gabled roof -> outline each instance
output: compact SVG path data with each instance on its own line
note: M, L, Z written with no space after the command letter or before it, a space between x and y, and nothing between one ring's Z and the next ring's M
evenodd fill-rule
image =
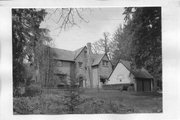
M74 59L76 59L81 52L86 46L85 46L83 47L82 47L72 52L74 52Z
M134 71L133 70L133 75L137 78L144 78L153 79L153 77L145 68L141 68L141 69Z
M121 62L130 72L131 70L131 62L130 61L126 61L121 59L118 61Z
M75 60L83 50L83 49L87 47L85 46L83 47L82 47L74 51L72 51L56 48L50 48L50 52L52 56L53 59L68 61L70 61L74 62ZM92 58L93 62L92 61L92 66L98 65L102 59L105 55L106 54L92 54Z
M85 47L82 47L74 51L71 51L57 48L50 48L50 51L53 59L56 59L70 61L74 61L74 60L80 53Z
M116 66L114 70L115 70L118 64L118 63L122 63L135 77L136 78L142 78L153 79L153 76L144 68L133 70L132 70L131 66L131 62L129 61L124 60L120 59ZM112 72L110 76L109 77L111 76L113 72Z
M104 57L105 54L92 54L93 61L92 66L98 65L103 57Z
M65 60L70 61L74 61L74 53L72 51L60 49L58 48L50 48L50 52L51 54L53 59Z

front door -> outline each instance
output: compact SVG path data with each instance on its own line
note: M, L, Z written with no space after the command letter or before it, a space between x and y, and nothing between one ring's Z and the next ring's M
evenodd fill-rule
M83 87L83 77L80 77L79 80L79 87Z

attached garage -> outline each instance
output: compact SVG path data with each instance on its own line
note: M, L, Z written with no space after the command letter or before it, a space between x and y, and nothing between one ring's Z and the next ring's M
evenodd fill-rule
M151 80L147 79L136 79L137 87L137 91L142 91L146 92L151 91L152 87L151 89Z
M104 87L109 88L107 87L118 89L123 86L127 87L129 85L131 88L133 84L133 90L139 92L149 92L153 90L153 76L144 68L132 70L131 67L131 62L129 61L120 60L118 64L116 66L112 73L111 73L107 83Z
M136 83L136 91L141 92L149 92L153 90L153 79L152 75L149 74L147 70L143 69L136 71L133 73Z

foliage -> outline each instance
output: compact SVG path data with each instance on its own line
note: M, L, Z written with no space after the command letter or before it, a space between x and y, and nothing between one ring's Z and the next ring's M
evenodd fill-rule
M35 96L42 94L41 93L41 86L37 84L32 84L26 87L26 93L22 96L32 96L30 97Z
M115 42L110 39L110 33L106 32L104 32L103 35L104 38L100 39L92 44L92 49L95 54L99 54L106 53L111 60L112 56L112 53L115 48Z
M34 62L35 48L37 44L38 43L42 33L45 31L39 28L40 24L43 19L45 16L46 15L45 10L41 9L42 10L32 9L12 9L12 32L13 52L13 88L15 89L19 84L20 83L24 83L26 78L25 73L25 69L24 64L25 66L25 60L31 62L29 63L33 63Z
M83 11L85 11L85 9L83 8L58 8L54 9L55 8L51 9L46 9L46 10L48 13L45 19L45 21L47 24L50 23L50 29L57 30L59 31L59 33L63 30L67 30L67 29L72 27L74 26L78 26L78 22L84 22L88 23L89 21L84 18L83 15Z
M161 8L159 7L146 7L142 8L138 7L139 8L133 7L128 7L130 8L125 8L124 15L125 13L125 19L126 23L125 23L122 28L121 25L116 31L113 38L116 42L117 40L117 50L115 50L113 58L114 64L115 62L116 64L119 59L123 59L132 61L133 65L132 66L134 69L144 67L152 74L156 81L158 80L161 81L162 77L162 56L161 35Z
M104 113L133 113L134 111L134 109L123 105L116 101L103 100L98 98L82 97L84 96L78 97L75 98L79 100L72 99L70 99L74 101L70 101L62 94L58 94L56 95L51 93L49 94L41 94L40 96L26 97L18 97L20 98L15 97L13 101L13 110L14 114L85 114ZM75 103L74 105L70 103Z
M132 37L133 39L131 32L129 30L130 26L128 25L130 24L126 25L123 29L122 25L119 25L119 27L115 32L113 36L114 43L115 41L116 43L116 48L113 52L113 59L112 61L114 65L118 62L119 62L119 59L127 60L131 60L131 50L133 46L132 45Z
M14 98L13 101L13 110L14 114L33 114L35 110L37 111L40 107L40 102L38 98L39 97L32 97L34 98L28 97L21 97L19 98Z

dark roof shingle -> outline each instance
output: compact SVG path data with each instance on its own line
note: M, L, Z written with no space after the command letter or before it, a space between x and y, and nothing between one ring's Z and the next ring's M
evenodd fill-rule
M133 75L137 78L144 78L153 79L153 76L144 68L133 70L132 70L131 66L131 62L129 61L121 60L118 62L121 62Z
M92 66L98 65L103 57L105 55L103 54L92 54L93 62L92 61Z
M61 49L55 48L50 48L50 54L51 54L53 59L65 60L70 61L74 61L74 53L71 51Z
M141 69L134 71L133 70L133 75L137 78L144 78L153 79L153 77L145 68L141 68Z
M50 48L50 54L51 54L53 59L61 60L70 61L75 61L76 58L85 47L86 46L82 47L74 51L72 51L56 48ZM104 55L105 54L92 54L92 60L93 58L92 66L98 65L100 62Z

